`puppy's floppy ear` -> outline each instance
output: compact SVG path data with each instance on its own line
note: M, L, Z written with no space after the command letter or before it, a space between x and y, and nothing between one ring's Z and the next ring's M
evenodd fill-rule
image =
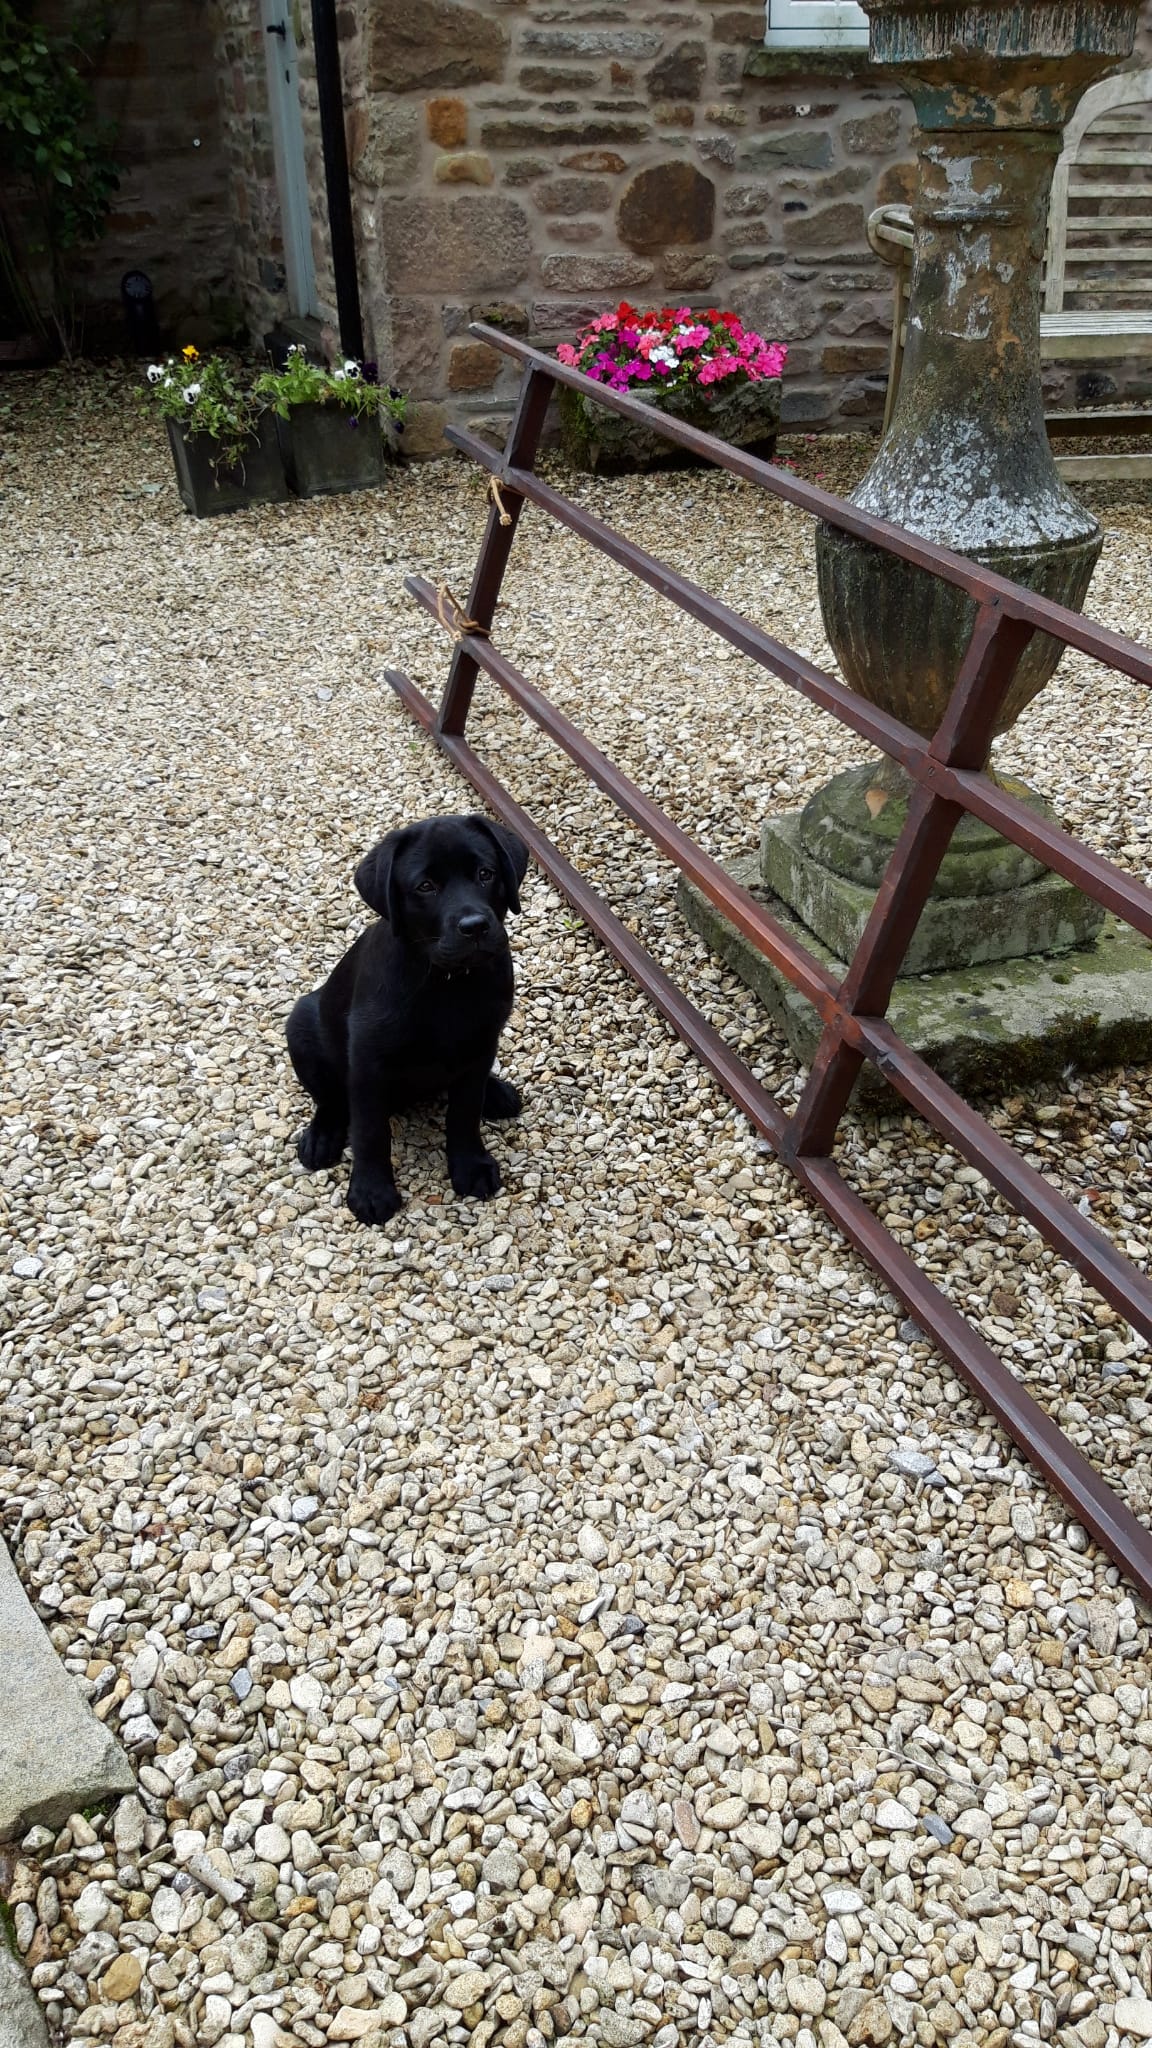
M401 828L392 832L366 855L355 870L354 885L364 901L397 931L400 912L399 894L394 875L396 857L410 836L410 828Z
M524 842L508 828L494 822L479 814L472 814L468 822L483 830L493 842L497 856L499 870L510 910L518 914L521 909L518 885L526 873L528 862L528 850Z

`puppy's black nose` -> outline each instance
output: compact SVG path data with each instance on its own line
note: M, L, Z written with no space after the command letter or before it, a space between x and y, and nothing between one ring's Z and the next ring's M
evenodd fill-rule
M458 922L458 928L462 934L472 937L477 937L488 931L491 921L485 912L473 912L462 916Z

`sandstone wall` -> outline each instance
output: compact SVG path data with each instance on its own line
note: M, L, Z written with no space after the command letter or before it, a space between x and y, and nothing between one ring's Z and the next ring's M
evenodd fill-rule
M201 59L206 74L213 73L218 91L225 178L222 205L228 231L232 274L248 334L256 344L287 312L282 232L268 97L266 35L261 22L259 0L209 0L198 5L208 40Z
M435 446L445 418L505 413L516 379L501 357L466 336L469 319L482 315L551 345L618 298L730 305L791 352L785 391L786 419L850 425L877 419L883 407L891 276L867 249L866 214L882 198L906 195L912 111L906 96L872 76L859 53L784 54L762 50L763 9L705 0L348 0L345 57L349 139L367 315L374 350L416 402L408 441L419 450Z
M121 180L103 238L93 249L79 252L72 265L87 311L88 344L122 346L120 280L128 269L143 269L152 279L161 321L176 339L206 339L243 325L243 311L235 276L224 150L210 37L205 39L205 0L132 0L110 11L112 32L100 62L95 91L100 116L116 125ZM42 16L51 27L68 26L67 0L43 7Z

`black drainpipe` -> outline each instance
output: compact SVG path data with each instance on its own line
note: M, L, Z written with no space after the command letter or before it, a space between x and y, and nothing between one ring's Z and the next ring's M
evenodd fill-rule
M332 255L341 346L346 356L362 360L364 345L344 118L343 91L336 17L335 0L312 0L311 11L316 75Z

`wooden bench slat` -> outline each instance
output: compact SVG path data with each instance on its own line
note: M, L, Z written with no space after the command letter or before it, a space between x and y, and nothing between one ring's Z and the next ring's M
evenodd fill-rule
M1118 74L1089 89L1070 120L1053 183L1046 254L1045 304L1040 323L1040 353L1046 361L1117 361L1131 356L1152 357L1152 310L1144 302L1152 297L1152 242L1131 240L1152 230L1152 69ZM895 298L889 384L883 423L887 431L900 375L907 332L906 308L910 255L915 245L910 208L890 203L872 212L867 233L873 252L895 267ZM1064 457L1058 464L1064 474L1086 477L1152 475L1152 456ZM1082 209L1120 201L1123 210L1102 213ZM1117 431L1131 430L1130 416L1115 423ZM1092 309L1079 310L1079 300L1092 299ZM1112 299L1128 302L1114 306L1098 303Z
M1076 160L1078 165L1094 165L1111 166L1120 165L1147 166L1148 160L1147 151L1104 151L1082 150Z
M1066 251L1066 261L1081 263L1092 261L1113 262L1152 262L1152 246L1142 245L1135 247L1111 247L1100 245L1096 247L1083 247Z

